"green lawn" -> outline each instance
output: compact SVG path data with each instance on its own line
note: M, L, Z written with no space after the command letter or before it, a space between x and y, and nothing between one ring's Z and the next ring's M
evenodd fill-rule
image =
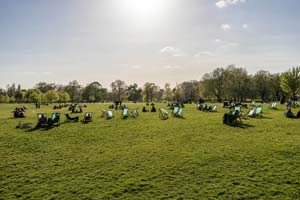
M91 104L83 111L92 111L94 115L94 121L88 124L76 123L63 123L65 118L63 115L61 126L48 130L27 131L14 128L20 120L13 119L11 112L16 105L1 104L0 109L0 199L64 199L68 200L79 199L199 199L300 199L300 120L291 120L284 117L284 106L280 107L278 111L269 110L267 105L264 106L262 119L245 119L244 123L248 125L242 128L226 126L222 124L222 116L229 109L223 109L219 104L217 113L206 113L196 110L196 105L187 105L184 111L185 119L171 118L165 121L159 120L158 113L140 113L139 118L123 120L120 117L120 111L115 112L115 118L111 120L100 119L100 108L107 108L109 104ZM37 112L32 105L26 105L30 108L26 112L27 118L21 122L37 122ZM41 111L49 114L53 111L48 107L42 107ZM65 107L59 112L68 113ZM132 108L137 105L127 104ZM158 109L164 105L157 105ZM141 112L142 103L139 107Z

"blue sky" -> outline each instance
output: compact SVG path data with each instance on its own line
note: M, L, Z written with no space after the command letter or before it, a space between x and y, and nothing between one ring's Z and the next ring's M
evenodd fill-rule
M65 84L72 80L77 80L84 85L93 81L98 81L106 87L115 79L121 79L128 83L136 82L141 85L148 81L154 82L162 86L166 81L174 85L185 80L200 80L203 74L208 72L217 67L225 67L231 64L246 68L250 74L262 69L272 72L281 72L300 64L300 14L298 10L300 6L300 0L150 0L25 0L0 0L0 87L5 88L7 84L20 83L26 88L31 87L40 81L53 82Z

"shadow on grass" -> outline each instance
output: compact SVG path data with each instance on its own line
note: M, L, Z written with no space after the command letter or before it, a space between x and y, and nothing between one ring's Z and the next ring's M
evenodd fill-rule
M251 128L255 127L255 126L248 124L242 123L244 124L226 124L229 125L231 127L244 129Z
M35 126L35 127L25 131L28 132L33 132L39 130L43 131L47 131L52 129L56 127L56 126L45 127Z

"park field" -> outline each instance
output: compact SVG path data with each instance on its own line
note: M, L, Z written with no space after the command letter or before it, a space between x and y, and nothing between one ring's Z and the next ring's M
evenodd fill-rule
M37 112L45 112L49 115L53 112L52 105L48 107L44 106L38 111L31 105L27 105L26 118L21 120L12 118L12 110L18 105L0 104L0 199L57 199L61 200L92 199L126 199L130 200L141 199L289 199L300 199L300 119L286 119L283 114L286 107L280 105L278 110L270 110L267 105L263 105L263 118L255 119L242 119L245 125L241 127L234 127L223 125L222 120L223 115L229 109L223 109L219 103L217 113L207 113L196 110L196 104L186 105L183 112L185 119L181 119L170 117L167 121L160 120L157 113L140 113L137 119L130 118L122 120L120 111L114 111L116 118L109 120L100 118L100 108L108 108L108 104L90 104L83 110L93 112L93 121L87 124L77 123L64 123L65 116L62 116L60 127L56 127L48 130L42 129L32 131L15 128L19 121L37 124ZM143 104L128 104L129 108L139 107L140 112ZM67 108L62 108L59 112L68 113ZM165 107L165 104L157 104L156 108ZM245 114L248 109L242 109ZM79 114L82 120L84 114ZM293 109L294 113L299 110Z

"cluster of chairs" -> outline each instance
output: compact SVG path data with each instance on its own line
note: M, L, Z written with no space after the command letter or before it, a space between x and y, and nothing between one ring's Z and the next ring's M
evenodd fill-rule
M25 118L25 113L27 108L25 107L16 107L14 111L12 111L14 118Z
M242 118L243 117L247 117L256 118L263 117L262 112L263 114L262 108L263 107L259 105L252 108L243 116L241 108L241 106L237 106L230 108L230 110L229 112L224 114L223 117L223 123L229 125L239 125L243 123Z
M173 110L175 107L179 107L184 108L184 103L180 102L176 102L174 103L169 103L166 105L170 108L169 109Z
M60 113L52 113L52 114L50 118L47 118L47 114L45 113L40 113L36 116L38 116L38 121L37 128L49 128L53 126L60 126Z
M130 117L133 118L134 118L138 117L139 113L138 115L138 108L134 108L133 110L129 111L129 108L125 107L122 111L121 116L122 119L126 119ZM103 118L110 119L114 118L114 114L113 114L112 110L108 110L102 109L101 112L102 113L101 116Z
M201 111L208 112L217 112L217 106L216 105L212 105L208 106L209 105L202 103L204 104L197 104L197 109Z
M262 106L259 105L259 106L254 107L251 109L250 110L247 114L247 115L245 116L254 118L257 117L262 117Z
M178 106L175 106L172 111L172 116L178 118L184 118L183 115L183 108ZM168 109L162 108L160 108L159 111L159 118L163 120L165 120L169 118L169 114L167 110Z
M231 108L229 112L224 114L223 119L223 123L229 125L238 125L243 123L242 120L242 113L241 108L240 106L236 106L232 108Z
M230 108L230 109L235 107L238 106L242 107L243 108L248 108L248 104L246 103L237 102L231 101L227 101L223 102L223 108Z

